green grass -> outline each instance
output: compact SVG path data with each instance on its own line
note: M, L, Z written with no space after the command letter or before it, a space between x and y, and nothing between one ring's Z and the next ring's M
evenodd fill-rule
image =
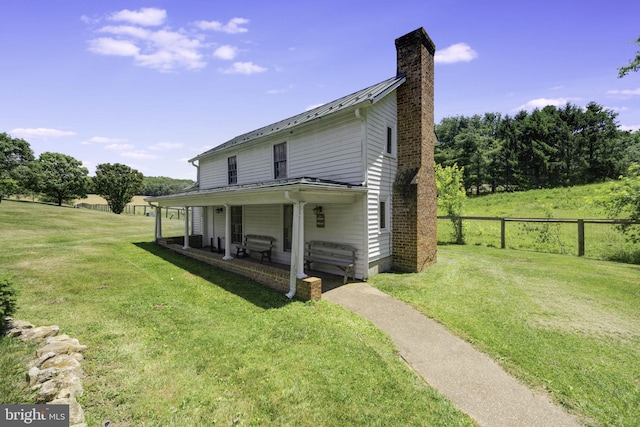
M504 250L475 246L439 246L438 263L423 273L406 275L383 274L373 277L371 284L412 305L490 355L509 371L535 389L546 389L564 406L585 418L589 424L607 426L635 426L640 418L640 292L640 266L533 252Z
M583 219L606 218L604 211L590 202L593 196L600 192L606 191L608 184L594 184L590 185L530 191L524 192L491 194L468 198L465 203L463 216L522 218L562 218ZM506 248L525 250L533 250L543 252L574 255L578 255L578 237L577 224L565 223L538 223L506 222ZM585 256L591 258L640 264L640 245L627 242L622 234L609 224L585 224ZM499 221L466 220L462 223L465 243L469 245L479 245L499 248L501 244L500 238L501 234ZM438 241L442 243L455 243L455 230L449 220L438 220Z
M5 200L0 205L0 248L0 264L13 278L19 290L17 317L39 325L58 324L62 331L89 347L85 354L82 404L89 425L99 425L108 419L119 426L278 425L374 426L401 425L468 426L474 423L426 385L400 360L390 340L367 321L325 300L317 303L289 302L286 297L246 280L167 251L151 243L155 219ZM23 353L12 344L0 353L0 360L16 365ZM182 235L183 221L163 221L163 235ZM0 361L1 376L12 370Z

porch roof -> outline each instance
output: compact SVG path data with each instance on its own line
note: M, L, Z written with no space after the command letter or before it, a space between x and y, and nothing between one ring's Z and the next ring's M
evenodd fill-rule
M295 178L213 188L209 189L191 191L170 195L144 198L148 202L163 207L172 207L228 205L273 204L287 204L296 201L311 203L334 203L347 204L355 202L357 196L366 194L368 190L365 186L309 177Z

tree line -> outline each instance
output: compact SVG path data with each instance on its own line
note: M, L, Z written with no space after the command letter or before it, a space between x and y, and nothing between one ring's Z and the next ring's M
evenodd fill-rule
M14 195L33 195L46 202L51 202L59 205L71 203L74 199L86 197L88 193L95 193L105 198L112 212L120 214L135 195L164 195L182 191L194 182L190 180L179 180L163 177L144 177L142 173L126 165L117 163L113 164L106 163L97 165L95 177L90 177L88 169L82 166L82 162L68 155L52 152L43 152L37 159L28 142L19 138L13 138L6 133L0 133L0 199Z
M436 163L444 167L456 165L463 168L463 186L468 193L523 190L587 184L617 178L626 172L631 164L640 162L640 131L633 132L620 130L616 121L617 114L592 101L584 108L568 103L560 108L550 105L530 112L521 111L513 116L487 112L483 115L447 117L442 119L435 129L438 141L435 151Z

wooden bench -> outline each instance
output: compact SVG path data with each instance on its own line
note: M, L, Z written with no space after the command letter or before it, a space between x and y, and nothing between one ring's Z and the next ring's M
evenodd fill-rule
M355 281L354 269L356 258L356 248L345 244L321 241L311 241L307 243L305 258L308 271L311 269L311 264L315 262L336 266L344 271L344 285L347 281L350 274Z
M247 234L249 235L245 235L243 244L236 244L236 257L243 257L247 256L247 251L252 252L260 253L261 256L260 261L262 263L266 257L270 263L273 246L275 239L269 236Z

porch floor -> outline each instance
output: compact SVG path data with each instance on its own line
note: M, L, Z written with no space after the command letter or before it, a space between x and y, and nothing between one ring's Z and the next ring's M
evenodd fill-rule
M304 272L311 277L319 277L322 281L322 291L323 293L341 286L343 285L343 276L328 273L315 270L308 270ZM213 253L208 245L202 248L191 248L190 251L196 251L200 256L213 259L222 260L224 254L214 251ZM235 263L241 265L245 263L248 265L256 264L260 264L259 260L250 256L242 258L237 258L234 256ZM289 265L273 262L266 261L262 264L272 267L280 269L287 272L289 271ZM348 283L354 281L349 278Z

